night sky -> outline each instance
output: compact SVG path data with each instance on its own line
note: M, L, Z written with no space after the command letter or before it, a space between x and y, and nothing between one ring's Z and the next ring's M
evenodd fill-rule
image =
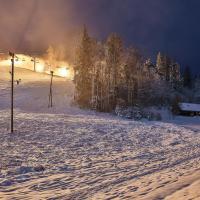
M117 32L124 40L126 45L133 45L140 48L146 56L150 56L154 59L158 51L166 53L179 62L182 66L189 65L195 73L200 73L199 55L200 53L200 27L199 23L200 17L200 0L5 0L0 0L0 49L6 50L11 49L18 51L40 51L46 48L50 44L66 43L70 47L74 46L74 42L84 24L87 26L91 35L103 41L110 32Z

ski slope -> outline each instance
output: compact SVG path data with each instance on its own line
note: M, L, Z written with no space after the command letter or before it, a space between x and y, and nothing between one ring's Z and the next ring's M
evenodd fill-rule
M19 68L15 68L15 81L21 79L19 85L15 82L14 88L15 94L15 108L27 112L53 113L58 112L56 113L67 112L71 112L71 102L74 96L74 86L71 80L64 78L54 76L53 81L53 109L48 109L48 102L50 86L50 75L43 73L36 73L30 70ZM0 80L1 96L0 109L8 109L10 106L10 78L9 67L0 67ZM76 112L76 108L73 106L73 113ZM81 111L78 109L79 113Z
M9 113L10 95L9 68L0 67L0 192L0 199L81 199L170 199L199 199L200 177L200 130L164 122L144 122L125 120L106 114L99 114L91 111L81 110L72 104L74 87L72 82L63 78L54 77L53 88L53 101L54 105L52 109L48 109L48 98L50 77L45 74L36 73L22 69L16 69L16 79L22 79L19 85L15 84L15 134L9 134Z

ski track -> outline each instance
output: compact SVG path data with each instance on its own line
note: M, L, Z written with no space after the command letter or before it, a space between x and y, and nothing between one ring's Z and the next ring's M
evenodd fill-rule
M1 145L0 154L1 171L0 180L0 193L9 198L10 194L15 199L20 199L27 194L31 199L31 195L39 193L45 197L55 197L61 199L91 199L99 193L106 194L105 199L120 197L120 199L127 199L126 195L131 192L126 191L130 181L136 182L145 177L153 177L157 174L167 171L168 176L181 176L187 171L191 169L197 169L200 158L200 133L187 130L170 124L151 122L147 123L126 121L115 119L82 115L77 116L69 115L37 114L16 113L16 121L15 128L17 131L12 135L8 133L5 123L9 116L7 111L0 111L0 132L1 136L0 141ZM144 190L146 181L143 186L135 186L133 197L140 192L140 188ZM162 178L156 180L162 185ZM119 190L126 187L126 189L124 193ZM144 191L140 195L145 196ZM41 165L43 167L40 172Z

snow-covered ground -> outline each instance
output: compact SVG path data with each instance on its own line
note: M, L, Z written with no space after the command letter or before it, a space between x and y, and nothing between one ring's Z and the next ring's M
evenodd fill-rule
M125 120L106 114L99 114L94 112L81 110L72 105L74 87L71 81L59 77L54 77L53 98L54 107L48 110L48 99L50 76L36 73L22 69L16 69L16 79L22 79L21 83L15 86L15 134L9 134L9 99L10 77L8 68L0 67L0 199L81 199L165 199L199 199L200 177L200 130L198 124L199 118L185 118L177 117L166 122L140 122ZM197 124L194 129L193 123Z

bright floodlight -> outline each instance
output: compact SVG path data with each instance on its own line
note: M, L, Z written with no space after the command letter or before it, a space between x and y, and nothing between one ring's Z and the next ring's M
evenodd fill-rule
M37 71L35 72L44 72L44 65L39 63L37 63L36 66L35 70Z
M66 67L61 67L63 68L58 68L58 75L62 77L67 77L68 75L68 71Z

